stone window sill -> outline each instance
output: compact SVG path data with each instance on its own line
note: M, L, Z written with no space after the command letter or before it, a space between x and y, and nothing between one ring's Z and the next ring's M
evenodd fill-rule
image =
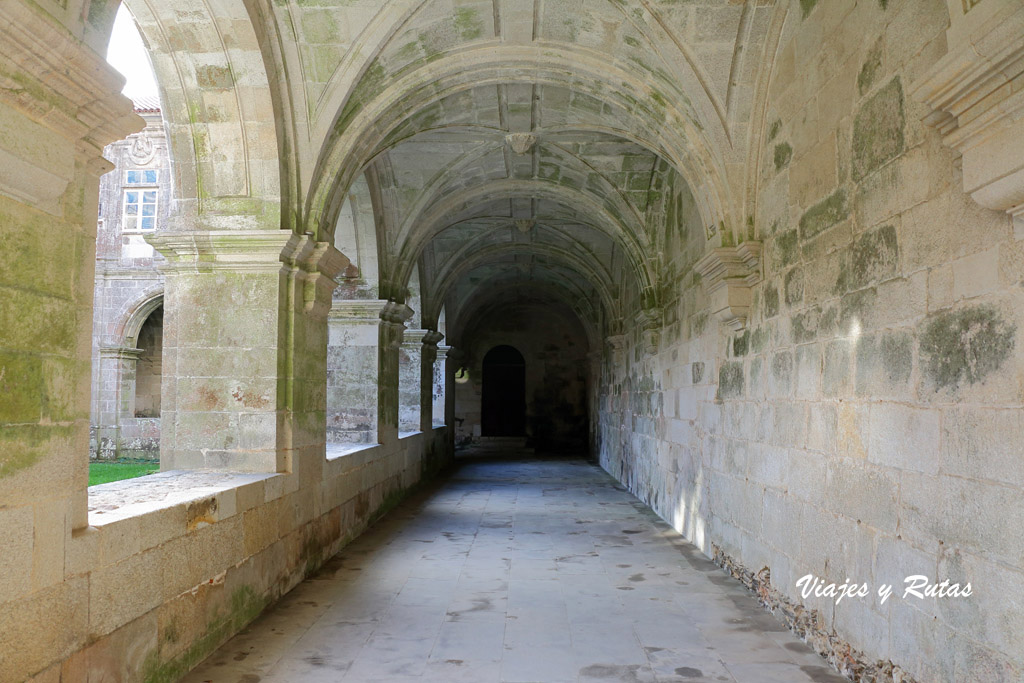
M378 448L381 445L376 443L366 444L344 443L326 443L326 458L329 460L335 460L340 458L372 449Z
M263 482L285 476L272 473L240 473L213 471L165 471L140 478L101 484L89 488L89 526L100 527L128 518L139 516L199 500L218 497L217 518L222 519L236 513L238 494L254 493L258 488L263 494L257 504L261 504L272 498L267 498ZM227 493L234 494L228 506Z

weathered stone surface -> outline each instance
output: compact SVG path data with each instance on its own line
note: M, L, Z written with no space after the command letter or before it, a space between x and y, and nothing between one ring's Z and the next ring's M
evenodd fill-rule
M900 80L897 76L871 96L862 104L855 117L853 131L853 150L851 172L854 180L860 180L903 152L905 148L904 131L905 121L903 88Z
M800 236L801 240L809 240L848 218L849 212L847 193L844 188L840 188L809 208L801 217L799 223Z
M924 323L920 332L920 351L926 382L937 390L954 389L963 384L973 384L984 381L987 376L998 370L1009 357L1016 344L1016 325L1006 320L994 306L980 305L930 316Z

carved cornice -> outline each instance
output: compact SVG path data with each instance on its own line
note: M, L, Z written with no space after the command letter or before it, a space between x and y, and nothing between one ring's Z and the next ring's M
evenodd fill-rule
M418 346L422 344L429 330L419 329L407 329L403 334L403 345L414 346Z
M293 257L305 245L308 249L307 237L296 235L289 231L265 230L233 230L225 231L165 232L146 236L146 240L168 260L159 269L169 273L184 272L211 272L217 270L252 272L278 271L285 267L284 261Z
M727 327L734 331L742 330L746 325L752 300L752 288L761 281L760 259L762 247L761 242L749 241L734 247L721 247L713 249L698 261L693 268L700 274L709 297L711 312Z
M100 358L105 359L125 360L136 361L140 358L144 351L143 349L118 346L110 346L108 347L101 347L98 349Z
M1024 3L1007 3L994 13L979 16L979 22L972 21L974 11L958 18L948 31L950 51L911 87L911 95L934 110L923 121L939 131L944 143L963 155L963 188L982 206L1010 213L1019 221L1024 208L1024 89L1019 85L1024 77Z
M0 101L19 110L68 140L81 141L78 152L87 159L100 157L104 145L143 129L145 121L134 113L131 101L120 93L124 79L103 58L32 4L19 2L0 3L0 96Z
M358 300L334 300L328 316L329 320L344 323L379 324L381 320L381 312L390 302L386 300L368 299L360 299Z

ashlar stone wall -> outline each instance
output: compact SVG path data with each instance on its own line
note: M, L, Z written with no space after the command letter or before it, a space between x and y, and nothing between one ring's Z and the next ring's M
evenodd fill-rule
M681 262L680 288L666 304L660 338L652 345L637 329L609 341L603 360L599 431L601 463L707 553L762 577L762 594L813 610L803 630L815 646L848 672L876 661L892 676L892 664L916 680L1017 681L1024 671L1024 544L1024 473L1021 454L1024 304L1024 250L1007 214L982 208L965 193L957 157L923 121L932 111L909 96L915 82L945 54L949 16L945 2L790 2L767 92L760 141L754 234L763 244L763 283L756 285L746 328L734 333L713 317L706 285ZM802 598L794 583L807 573L829 580L895 584L898 595L888 601ZM899 591L911 573L974 586L970 599L901 599Z

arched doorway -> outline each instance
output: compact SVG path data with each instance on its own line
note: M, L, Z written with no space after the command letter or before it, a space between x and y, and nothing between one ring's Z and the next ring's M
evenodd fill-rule
M493 348L486 354L483 360L482 404L481 427L483 437L525 436L525 410L526 406L525 359L513 346L501 345Z

